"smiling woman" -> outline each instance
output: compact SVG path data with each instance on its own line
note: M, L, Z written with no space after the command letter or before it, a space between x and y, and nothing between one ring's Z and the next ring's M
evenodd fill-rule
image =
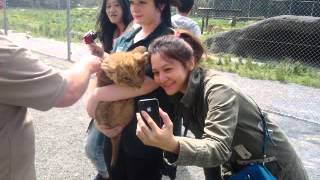
M308 176L299 157L285 135L279 127L263 113L253 99L249 97L235 84L215 71L198 67L203 51L202 46L198 39L186 31L176 30L176 35L167 35L156 39L149 47L150 59L155 81L170 95L176 95L176 104L179 108L175 115L183 119L183 123L187 129L191 130L196 138L180 137L173 134L174 125L165 111L160 110L160 115L164 123L163 127L158 127L147 113L137 113L138 123L136 133L139 138L144 144L160 148L166 151L164 155L165 160L170 164L186 166L196 166L203 167L206 179L229 179L230 173L235 174L245 167L253 163L263 165L279 180L289 180L293 179L308 180ZM222 174L221 167L228 173Z

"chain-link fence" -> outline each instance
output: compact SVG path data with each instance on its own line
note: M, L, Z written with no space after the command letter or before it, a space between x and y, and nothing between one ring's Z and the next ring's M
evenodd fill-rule
M66 58L70 60L71 52L71 42L80 42L84 33L91 29L95 28L96 17L98 12L98 7L100 4L100 0L95 0L91 1L87 0L0 0L2 5L0 12L0 23L2 28L5 32L9 31L24 33L28 36L39 37L44 37L58 40L66 42L68 45L66 51L68 51Z
M320 0L206 0L197 0L192 11L192 16L202 28L203 32L202 38L208 47L208 51L217 54L231 56L232 60L236 59L271 63L285 61L286 63L280 63L285 69L297 74L311 74L304 80L297 76L298 81L293 81L307 86L311 84L306 91L308 95L287 89L284 94L280 93L276 103L283 103L281 108L272 107L273 101L262 108L295 117L299 119L306 119L318 123L320 116L318 105L320 101L319 81L320 37ZM95 28L95 24L100 5L103 0L0 0L0 27L5 30L23 32L33 36L52 38L63 41L80 42L84 33ZM295 103L296 107L303 107L303 111L296 108L286 109ZM280 76L283 70L277 70L273 76ZM261 70L260 75L272 70L265 70ZM282 78L292 78L288 75ZM293 15L283 17L279 15ZM290 67L287 63L295 65ZM311 66L312 71L308 72ZM67 10L70 5L70 11Z
M301 91L305 93L298 93L299 87L291 84L287 85L286 89L279 88L270 93L270 97L255 95L265 110L284 115L296 117L296 118L319 123L320 117L319 109L317 104L320 104L320 97L319 84L320 74L319 70L320 62L320 17L320 0L259 0L200 0L196 2L193 13L202 29L209 52L219 54L218 63L223 64L223 60L234 62L235 66L239 66L238 61L251 61L263 63L262 67L269 66L276 64L276 68L284 67L273 75L280 77L275 80L293 82L287 79L293 78L297 74L303 75L302 71L306 71L310 68L314 70L310 72L318 75L305 77L303 84L308 84L312 86L309 90ZM247 76L253 77L262 76L273 70L263 67L260 71L255 69L250 71L251 73ZM228 67L220 69L232 69L229 71L243 73L236 67ZM253 71L257 71L257 76L250 76ZM283 75L287 71L292 71L292 78L291 74ZM273 99L273 94L278 94L277 98ZM263 79L275 79L271 77ZM302 107L299 111L296 107ZM254 66L258 69L262 68ZM301 78L297 76L296 79Z
M288 15L311 16L319 16L320 10L320 0L200 0L196 1L195 8L196 9L199 7L206 7L220 9L241 9L242 11L241 16L256 17L261 16L266 17L270 17L287 14Z

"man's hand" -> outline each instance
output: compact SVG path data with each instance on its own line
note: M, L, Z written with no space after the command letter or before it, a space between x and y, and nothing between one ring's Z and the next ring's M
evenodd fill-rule
M92 55L84 55L86 56L82 56L79 63L84 64L85 67L86 65L86 68L90 71L90 75L91 74L98 72L101 68L100 69L101 63L101 61L102 59L96 56Z
M96 72L100 70L100 66L101 62L100 58L97 57L92 55L86 55L88 56L84 56L69 69L66 70L61 73L64 78L66 79L67 83L66 90L65 90L63 98L62 98L56 102L55 107L65 107L73 105L84 93L86 90L90 80L91 75Z

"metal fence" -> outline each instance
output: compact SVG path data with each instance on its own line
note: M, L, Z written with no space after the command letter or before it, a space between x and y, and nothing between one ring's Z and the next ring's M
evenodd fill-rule
M214 31L222 31L222 33L215 34L206 42L210 52L231 54L235 59L240 58L253 58L258 61L271 63L283 61L293 64L298 62L317 69L317 73L319 73L320 59L320 0L213 0L198 0L196 3L192 13L194 17L201 17L200 26L204 27L204 34L209 35ZM300 87L291 84L286 86L285 90L282 88L276 88L271 92L269 97L253 93L252 94L267 111L308 121L319 123L320 117L319 109L316 104L320 104L320 90L316 88L311 88L307 90L299 92ZM230 23L230 27L219 28L221 22L219 19ZM246 26L234 26L235 22L238 23L244 23ZM274 94L279 94L274 100ZM301 109L293 108L291 107L301 107ZM319 78L318 75L313 78ZM252 89L254 85L249 87Z
M297 0L199 0L195 2L192 14L196 18L201 26L200 18L205 16L197 9L202 8L208 8L215 9L215 13L208 15L209 22L205 36L216 36L213 31L231 32L234 33L224 37L223 42L229 43L231 51L222 51L222 53L231 54L238 58L249 57L253 57L260 60L278 58L282 58L293 63L302 60L318 70L320 63L320 22L317 18L320 14L320 0L301 1ZM0 29L4 29L4 31L13 30L20 32L27 32L35 36L39 36L57 39L68 43L68 59L70 59L71 51L70 42L80 42L83 34L89 30L95 28L95 24L98 8L101 2L100 0L7 0L0 0L1 9L0 12ZM275 101L281 101L282 107L278 108L272 107L272 101L268 100L269 104L262 107L266 110L271 111L281 114L318 123L320 119L320 91L318 88L294 86L289 85L293 90L288 89L284 91L287 94L278 94L279 96ZM296 15L292 21L258 21L280 15ZM237 24L237 26L228 28L217 25L215 19L222 19L224 24L228 24L234 16ZM307 88L307 94L299 93L293 93L300 88ZM303 111L296 108L287 109L291 104L295 104L299 107L303 107ZM262 26L253 25L252 22L256 22ZM273 92L269 92L276 94L277 88ZM261 100L258 104L265 104ZM240 34L234 34L235 31ZM302 24L300 20L304 20Z
M254 17L262 16L265 17L271 17L285 14L288 15L311 16L320 17L320 0L200 0L196 2L195 7L205 7L221 9L241 9L242 11L241 16Z

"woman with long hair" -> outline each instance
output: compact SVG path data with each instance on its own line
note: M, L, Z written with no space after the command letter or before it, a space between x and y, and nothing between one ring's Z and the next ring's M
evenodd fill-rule
M132 17L130 11L129 2L126 0L102 0L102 5L96 23L96 30L97 36L99 40L103 47L98 46L95 42L88 44L88 48L89 48L92 54L102 57L104 53L110 53L113 47L115 40L127 30L131 28ZM91 161L94 165L98 172L94 180L102 180L108 178L109 174L107 168L104 158L104 142L105 138L103 134L99 131L97 129L94 123L90 123L88 130L87 138L85 147L85 151L87 156Z
M155 81L168 95L175 96L180 110L174 115L183 117L183 125L194 134L195 138L174 136L173 131L174 125L165 110L160 110L160 115L165 125L159 128L146 112L136 114L138 121L136 133L139 138L144 144L165 150L164 157L167 163L184 166L196 166L204 168L206 180L214 180L227 179L227 175L220 172L229 172L228 174L233 174L252 163L262 163L279 180L307 180L308 176L299 157L285 135L277 125L263 113L253 99L241 91L237 85L214 70L202 68L198 66L202 58L204 50L199 40L186 31L178 30L175 35L169 35L158 38L149 46L150 60Z
M110 164L110 160L111 146L109 137L112 137L121 133L121 137L120 150L116 166L111 169L111 178L115 180L160 180L162 176L161 168L163 164L162 157L162 152L160 149L143 145L142 143L137 137L135 133L137 122L135 115L126 127L118 127L111 129L103 125L97 125L98 129L107 136L106 141L106 147L107 151L106 156L107 164ZM123 51L129 51L138 46L143 46L148 47L151 42L156 38L164 35L172 33L171 26L170 0L130 0L130 10L135 23L141 26L140 27L131 31L126 33L117 40L112 51L114 52ZM160 107L164 108L170 115L173 115L174 108L168 97L163 90L159 88L152 80L152 71L148 65L145 72L147 79L154 83L153 87L148 90L141 88L138 90L112 85L96 88L94 92L90 96L87 109L89 114L93 119L96 106L99 101L111 101L135 97L135 104L137 104L138 100L146 98L159 98Z

